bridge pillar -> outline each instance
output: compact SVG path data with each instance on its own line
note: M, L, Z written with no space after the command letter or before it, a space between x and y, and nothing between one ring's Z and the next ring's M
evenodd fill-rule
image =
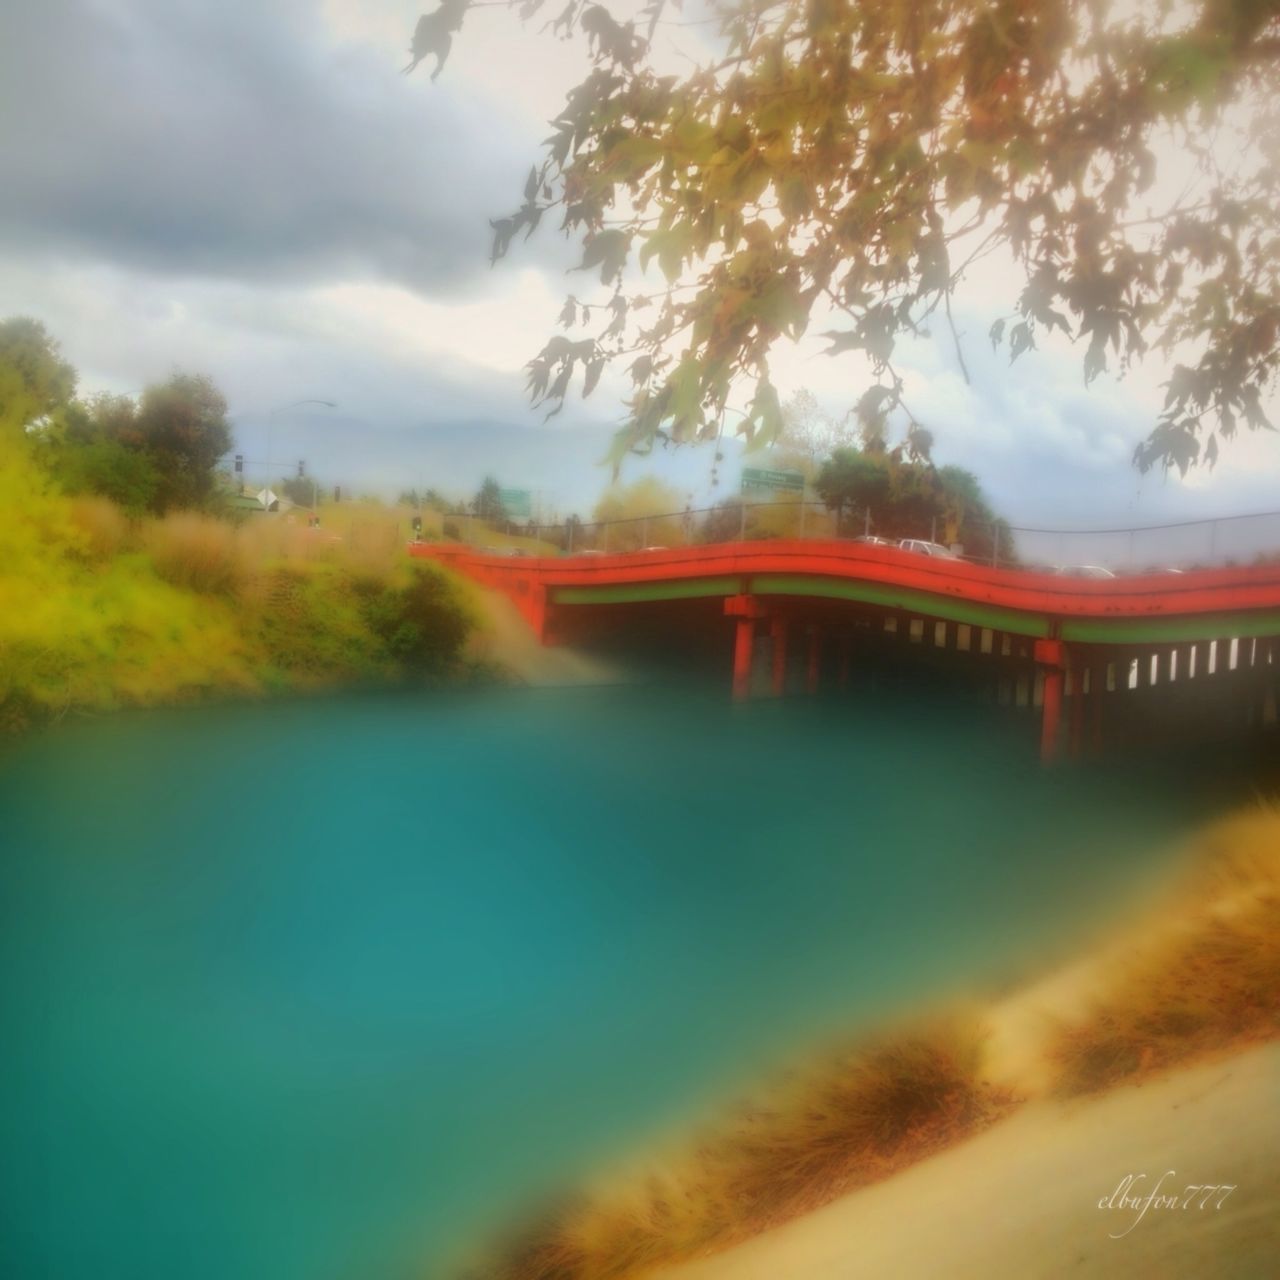
M810 629L809 635L808 656L806 672L806 692L811 695L816 695L819 691L821 668L821 662L823 635L820 627L815 626Z
M772 643L771 664L771 692L774 697L783 696L786 691L789 625L788 619L781 615L775 615L771 621L770 634Z
M725 615L736 619L733 676L733 697L737 700L746 700L750 695L756 622L765 616L765 611L758 598L745 594L726 598L724 605Z
M1035 643L1035 659L1044 669L1040 752L1042 763L1051 764L1057 759L1061 720L1064 676L1063 643L1056 639L1038 639Z

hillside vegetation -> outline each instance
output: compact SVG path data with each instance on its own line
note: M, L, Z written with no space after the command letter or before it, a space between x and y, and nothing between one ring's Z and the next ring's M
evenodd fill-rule
M261 515L240 526L196 511L178 511L159 518L132 518L104 497L64 497L12 434L0 446L0 725L10 732L65 713L194 700L214 695L310 689L344 683L453 678L467 670L463 651L475 617L464 587L438 567L410 562L393 527L340 536Z

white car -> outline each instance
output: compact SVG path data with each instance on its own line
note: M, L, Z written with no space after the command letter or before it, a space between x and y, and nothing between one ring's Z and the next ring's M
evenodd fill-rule
M857 543L888 547L898 545L892 540L884 537L873 535L860 535L853 540Z
M956 560L961 558L947 547L932 541L920 539L903 539L898 542L899 549L913 553L938 558Z
M1078 565L1074 566L1059 566L1053 572L1058 576L1064 576L1094 579L1114 579L1117 575L1105 567L1094 565Z

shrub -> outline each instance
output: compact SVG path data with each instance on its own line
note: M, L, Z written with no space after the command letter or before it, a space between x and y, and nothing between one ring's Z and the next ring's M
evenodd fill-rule
M231 594L241 585L247 569L234 526L215 518L190 512L180 512L151 523L145 531L144 545L159 575L172 584L192 591L216 594Z
M836 1049L732 1112L673 1162L632 1173L604 1190L560 1201L471 1274L506 1280L602 1280L640 1274L714 1248L725 1247L859 1186L879 1179L994 1122L1017 1102L1011 1093L981 1081L983 1030L972 1021L956 1018L895 1034L875 1043Z
M129 534L129 521L119 507L104 497L79 497L70 503L70 515L75 528L83 535L85 548L90 557L96 560L107 560L121 552Z
M370 599L368 616L375 632L384 642L390 655L408 671L420 674L443 674L458 662L472 626L470 613L454 582L433 566L415 565L406 585L388 588Z
M1280 809L1265 807L1215 826L1201 839L1196 866L1179 896L1129 941L1123 959L1105 967L1102 983L1084 1017L1056 1025L1047 1048L1061 1095L1092 1093L1145 1073L1244 1041L1280 1034Z
M321 684L347 679L382 679L395 673L383 644L368 623L364 600L349 575L331 565L280 564L256 576L247 594L246 609L257 619L253 629L276 676L286 683Z

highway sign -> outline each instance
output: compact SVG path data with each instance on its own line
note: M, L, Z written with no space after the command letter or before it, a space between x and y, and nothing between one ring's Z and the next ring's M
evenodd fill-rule
M532 518L532 496L530 491L519 489L500 489L500 500L505 514L510 517Z
M742 475L742 490L782 490L803 492L805 487L805 479L802 473L791 471L785 471L754 468L744 468Z

